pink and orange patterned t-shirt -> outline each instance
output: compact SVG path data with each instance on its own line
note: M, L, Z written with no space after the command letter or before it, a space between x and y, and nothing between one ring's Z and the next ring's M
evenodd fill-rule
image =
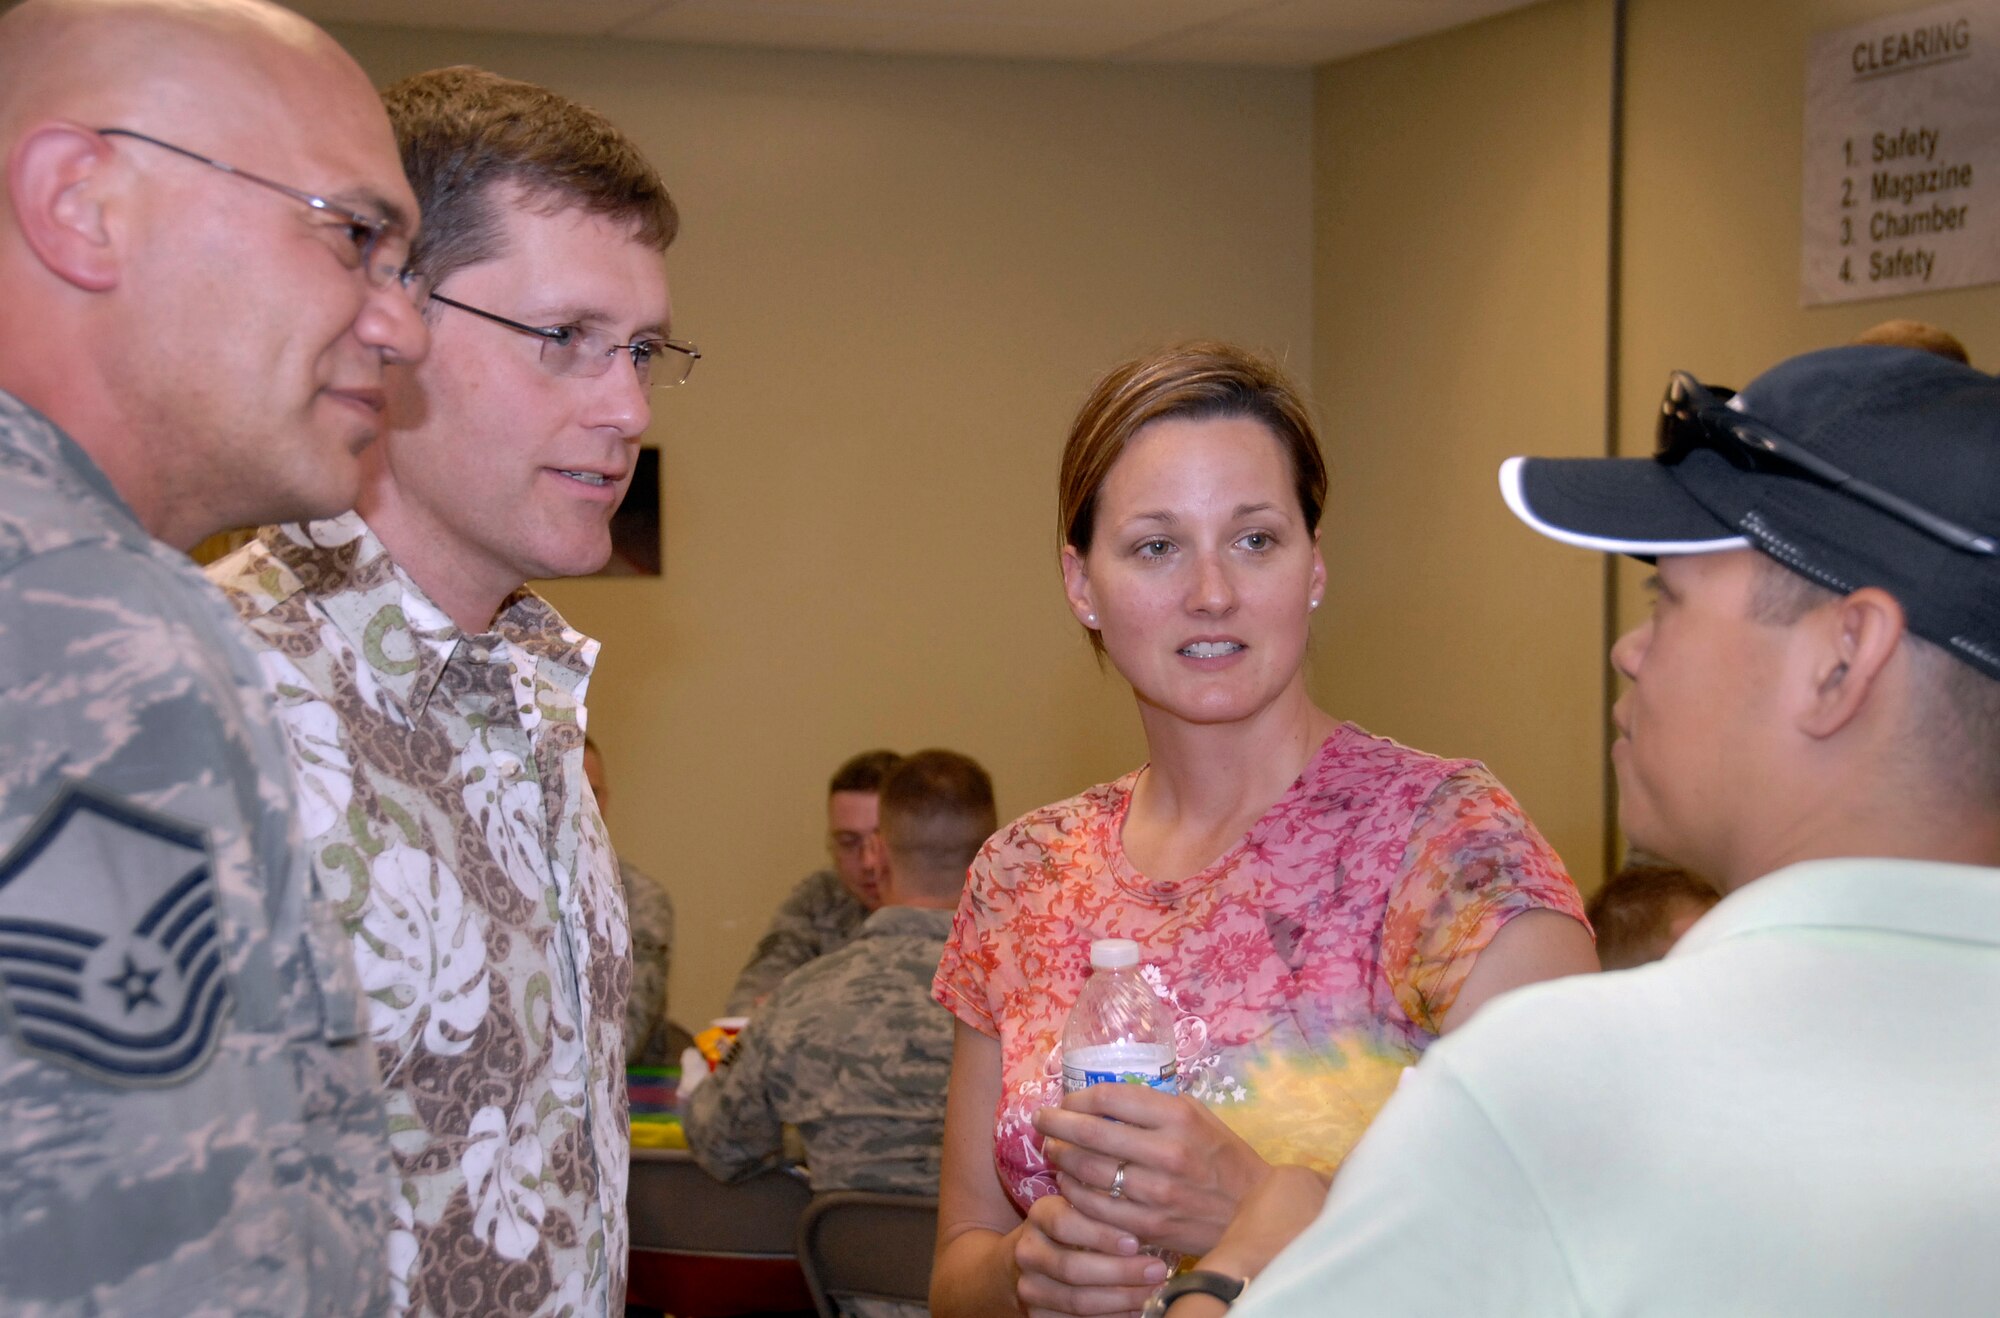
M1139 942L1146 976L1176 1013L1181 1090L1205 1102L1269 1161L1336 1166L1391 1089L1397 1073L1432 1042L1479 952L1513 915L1544 907L1584 920L1582 900L1560 861L1502 786L1477 762L1434 758L1344 724L1327 739L1305 771L1238 844L1202 872L1172 883L1149 880L1123 854L1122 827L1138 771L1027 815L995 834L976 858L933 989L941 1005L1002 1044L1003 1091L996 1117L996 1167L1021 1209L1055 1188L1031 1115L1062 1096L1060 1030L1088 972L1090 941L1117 936Z

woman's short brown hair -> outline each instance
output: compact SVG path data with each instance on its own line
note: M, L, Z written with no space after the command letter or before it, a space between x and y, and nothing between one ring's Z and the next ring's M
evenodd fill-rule
M1098 495L1125 446L1148 424L1168 418L1191 420L1245 418L1263 423L1280 442L1292 470L1298 502L1309 532L1317 532L1327 490L1327 473L1309 408L1300 391L1274 361L1221 342L1197 341L1170 347L1116 366L1096 384L1072 424L1061 461L1058 490L1060 543L1084 554L1091 548ZM1092 630L1092 644L1102 651L1101 638Z
M1098 493L1125 446L1149 423L1170 418L1189 420L1247 418L1263 422L1280 442L1292 468L1297 496L1309 532L1317 530L1327 488L1327 475L1314 425L1302 394L1280 368L1266 358L1225 343L1198 341L1175 346L1117 365L1097 383L1073 422L1062 457L1059 481L1059 534L1061 543L1086 553L1091 546Z
M411 266L439 283L457 270L501 256L498 192L503 184L517 187L530 204L554 213L573 208L629 225L636 241L663 252L677 235L678 213L659 174L632 142L601 114L546 89L470 66L457 66L416 74L382 93L406 170L421 209L421 226L412 251Z

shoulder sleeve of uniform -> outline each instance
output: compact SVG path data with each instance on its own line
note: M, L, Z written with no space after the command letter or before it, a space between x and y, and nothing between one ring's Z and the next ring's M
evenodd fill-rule
M5 974L10 1042L110 1084L163 1084L198 1070L225 1026L229 979L264 972L224 963L229 929L263 925L274 913L246 904L277 899L263 881L261 842L283 838L287 782L261 780L234 668L219 632L227 616L197 575L116 546L81 546L27 560L0 580L0 744L9 748L0 775L0 928L9 933L5 953L39 963L46 974ZM282 1007L244 996L236 1016L254 1020ZM227 927L221 911L242 902ZM108 980L122 997L99 991Z
M626 1015L627 1064L636 1064L647 1056L664 1027L668 1009L668 992L674 936L674 907L664 887L657 880L620 859L619 868L626 901L631 938L632 975Z
M244 728L243 683L255 683L256 671L221 602L191 569L183 574L145 554L110 545L87 545L29 559L0 577L0 668L8 677L0 693L0 743L8 747L8 764L0 773L0 818L37 811L53 777L88 778L115 793L160 796L155 807L172 812L174 799L195 799L253 770Z
M820 917L828 903L825 872L817 872L799 883L776 911L728 997L727 1014L747 1014L762 1000L770 995L791 971L813 960L823 952Z
M738 1181L781 1161L783 1153L783 1128L767 1084L766 1071L770 1061L764 1027L770 1019L768 1014L740 1032L723 1065L694 1092L682 1117L690 1154L711 1175L726 1182Z

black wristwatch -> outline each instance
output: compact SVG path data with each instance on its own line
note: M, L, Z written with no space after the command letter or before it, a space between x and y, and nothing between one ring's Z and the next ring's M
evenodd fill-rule
M1240 1295L1246 1284L1245 1280L1212 1271L1194 1270L1171 1277L1156 1290L1142 1309L1141 1318L1163 1318L1169 1307L1177 1300L1189 1294L1204 1294L1220 1300L1227 1306Z

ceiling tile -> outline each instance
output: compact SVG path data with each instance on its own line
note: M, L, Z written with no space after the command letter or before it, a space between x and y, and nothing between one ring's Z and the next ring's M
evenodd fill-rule
M1127 51L1123 58L1141 62L1242 63L1309 66L1335 61L1530 5L1538 0L1407 0L1394 4L1360 3L1355 0L1273 0L1243 11L1226 22L1200 31L1168 34Z
M1274 31L1395 41L1467 24L1509 10L1523 8L1535 0L1406 0L1396 5L1358 4L1351 0L1276 0L1242 13L1230 26L1246 31Z
M902 35L892 48L903 52L945 56L976 56L1077 61L1104 61L1118 58L1133 47L1156 39L1155 29L1124 22L1065 21L1058 23L977 20L955 16L914 27ZM1178 30L1204 29L1207 23L1195 23Z
M1252 33L1229 29L1217 29L1144 42L1116 53L1117 62L1211 65L1234 65L1305 68L1338 59L1365 48L1348 41L1317 37L1302 41L1298 35L1272 32Z
M904 53L1074 60L1101 60L1158 35L1223 21L1246 7L1269 0L1094 0L1083 5L1070 0L825 0L680 0L622 28L623 34L642 38L814 48L833 47Z
M698 44L1026 59L1239 64L1304 67L1345 57L1524 6L1535 0L420 0L293 0L304 14L323 21L545 34L605 35Z
M768 14L851 16L927 22L964 22L1006 25L1031 24L1108 24L1158 30L1221 19L1243 11L1268 6L1273 0L666 0L675 7L695 7L754 16Z
M288 0L292 8L319 23L354 23L452 30L548 34L601 35L659 6L661 0L564 0L560 5L541 0L428 0L414 5L405 0Z
M845 51L878 49L921 24L917 19L862 13L853 8L831 5L782 5L719 3L685 0L665 8L656 6L617 29L620 36L699 44L740 45Z

